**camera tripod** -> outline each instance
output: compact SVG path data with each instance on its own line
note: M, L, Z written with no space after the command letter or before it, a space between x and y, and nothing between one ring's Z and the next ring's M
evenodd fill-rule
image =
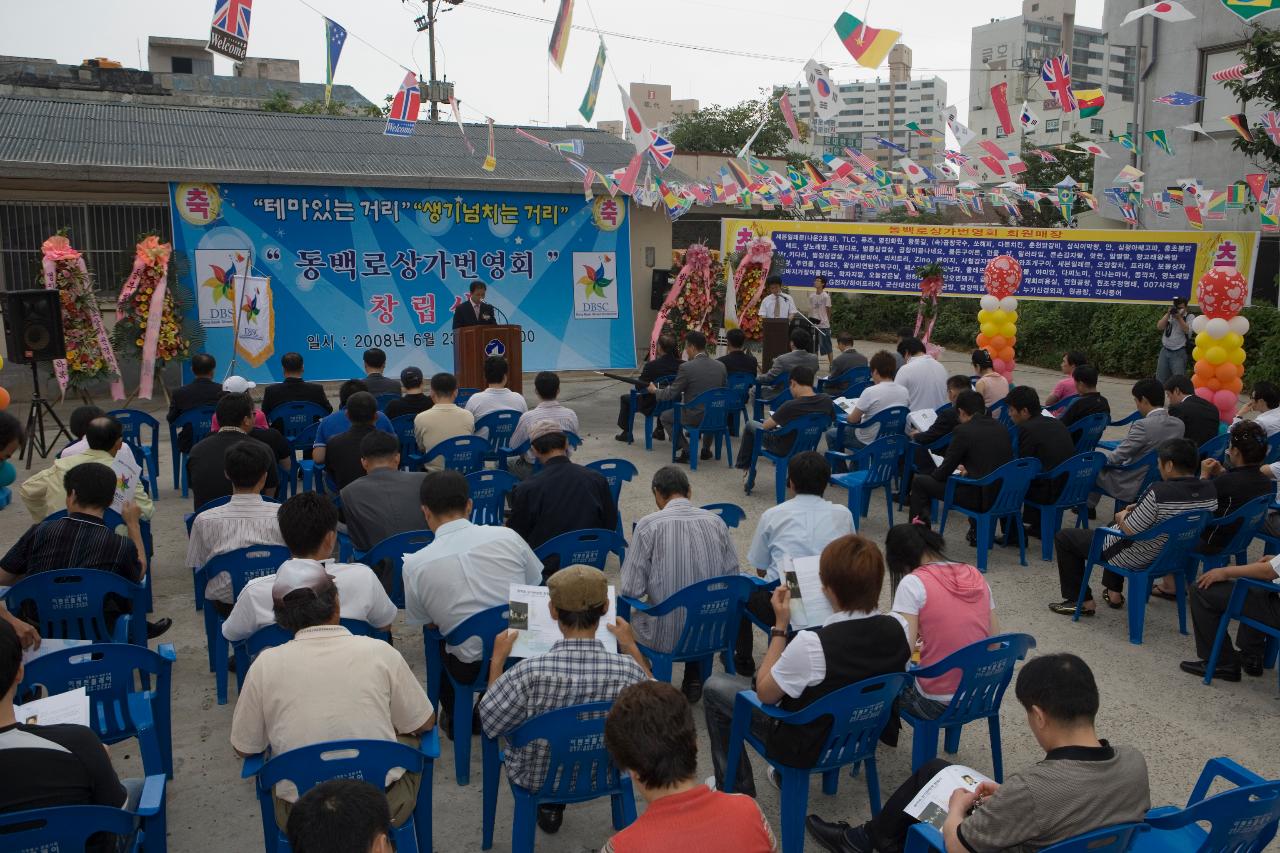
M66 435L70 440L71 434L60 419L53 407L41 394L38 373L38 363L34 359L30 362L32 373L32 396L26 424L26 434L23 452L26 462L26 470L31 468L33 451L37 451L42 459L47 457L60 437ZM45 420L46 414L59 428L51 441L46 441L45 430Z

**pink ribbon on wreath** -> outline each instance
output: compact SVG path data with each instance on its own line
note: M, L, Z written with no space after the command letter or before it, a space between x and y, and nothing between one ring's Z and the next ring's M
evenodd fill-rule
M753 264L759 266L762 281L767 278L771 263L774 246L767 238L760 237L753 241L748 245L746 253L735 274L734 281L735 291ZM739 309L737 321L740 329L743 325L743 319L749 315L757 306L762 299L766 288L762 285L748 303Z
M56 262L74 260L80 270L83 280L87 280L87 268L81 255L71 247L65 237L55 236L46 240L42 247L45 254L42 264L46 289L57 290ZM112 399L121 400L125 397L124 388L109 336L95 301L91 301L88 313L105 363L114 374L110 384ZM55 374L61 390L65 393L69 380L68 361L64 358L53 361Z
M160 244L158 238L152 236L138 244L132 271L120 294L117 306L122 313L131 300L142 282L142 273L153 265L159 268L160 276L154 287L149 304L145 330L139 386L139 396L148 399L152 397L159 336L163 322L163 311L167 282L167 268L171 247L167 244Z

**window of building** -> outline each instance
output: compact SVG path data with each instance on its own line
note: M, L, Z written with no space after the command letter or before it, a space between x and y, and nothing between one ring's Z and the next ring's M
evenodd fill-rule
M1059 131L1060 127L1060 119L1047 119L1045 122L1045 130L1049 133L1055 133Z
M1039 11L1039 4L1034 2L1031 6L1031 12L1035 12Z
M1133 122L1128 122L1130 123L1126 123L1126 134L1132 135L1135 129Z
M1103 119L1097 118L1091 119L1090 130L1091 134L1101 134L1104 130L1104 124Z
M193 73L193 60L189 57L178 57L176 56L171 58L171 73L188 74Z
M1245 104L1221 83L1212 79L1212 74L1240 63L1238 46L1234 45L1229 47L1205 50L1201 52L1201 85L1199 93L1206 99L1199 103L1199 117L1202 121L1207 118L1216 123L1220 117L1245 112Z

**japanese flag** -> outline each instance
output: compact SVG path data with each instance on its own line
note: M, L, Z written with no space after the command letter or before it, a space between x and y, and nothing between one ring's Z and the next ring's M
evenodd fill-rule
M897 161L897 165L901 168L908 178L913 184L917 184L925 180L928 176L927 171L907 156Z
M1106 153L1101 146L1093 142L1087 141L1078 142L1076 147L1079 151L1096 156L1100 156L1110 160L1110 155Z
M652 141L652 133L646 124L642 116L626 90L619 86L624 113L624 127L626 139L632 143L637 153L642 153L648 149Z
M1135 20L1147 15L1170 22L1182 22L1195 19L1195 16L1175 0L1163 0L1156 3L1136 9L1128 14L1122 21L1122 25L1128 24Z

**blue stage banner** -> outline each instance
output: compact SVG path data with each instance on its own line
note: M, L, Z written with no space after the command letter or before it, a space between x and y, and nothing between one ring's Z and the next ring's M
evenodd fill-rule
M404 366L418 366L427 374L453 370L452 314L475 280L488 284L486 301L498 307L498 319L524 328L523 363L525 371L635 367L629 234L626 201L603 196L585 202L581 195L228 184L172 184L174 248L187 262L178 268L196 297L190 311L206 330L206 348L224 368L236 353L236 372L258 382L280 380L279 356L293 350L304 355L308 380L338 380L363 376L361 352L376 345L388 353L387 375L395 377Z

